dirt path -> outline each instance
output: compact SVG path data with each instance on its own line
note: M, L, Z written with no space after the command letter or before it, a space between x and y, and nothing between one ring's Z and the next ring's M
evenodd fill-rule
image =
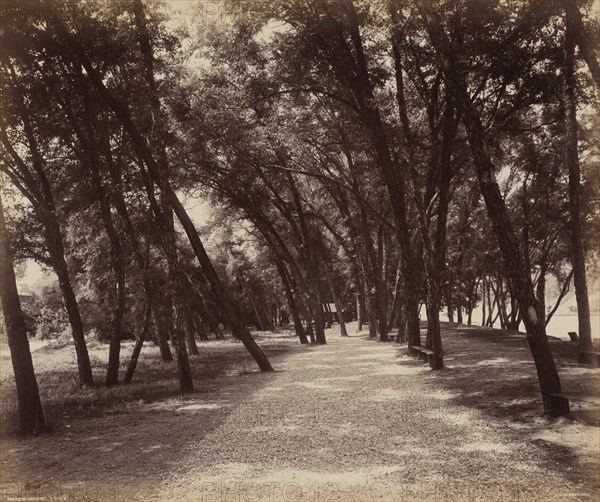
M564 472L576 468L575 453L557 444L548 449L550 442L536 437L536 425L496 419L473 409L452 404L457 394L442 390L437 381L444 373L434 373L414 359L399 355L398 347L354 337L349 339L333 338L326 347L305 347L277 364L279 371L263 388L246 398L241 394L233 394L218 408L227 415L222 425L185 449L170 476L161 483L157 495L164 500L299 500L340 501L367 500L595 500L594 488L571 479ZM590 428L558 421L553 428L575 427L566 434L590 434ZM203 411L190 407L186 412L199 421L205 420ZM244 379L262 378L258 375L247 375Z
M66 418L54 434L25 441L3 439L1 456L2 476L0 499L37 496L41 500L137 500L245 502L276 501L361 501L460 500L481 501L598 500L599 428L566 419L550 422L540 418L535 375L525 341L521 338L462 337L448 330L444 336L447 369L436 373L415 359L406 357L397 344L371 341L364 336L345 338L330 336L326 346L300 346L291 340L286 350L271 353L276 373L261 374L248 362L229 369L225 378L196 377L197 392L192 397L130 402L96 417ZM568 385L599 376L598 371L564 363L560 371Z

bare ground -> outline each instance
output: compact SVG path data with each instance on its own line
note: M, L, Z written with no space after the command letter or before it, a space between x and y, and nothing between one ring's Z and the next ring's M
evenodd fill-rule
M58 351L44 347L33 354L43 393L54 403L50 407L55 433L27 440L2 437L2 495L40 496L68 500L196 500L235 501L490 500L599 500L600 442L598 410L586 406L574 408L573 417L551 421L541 418L535 370L523 335L445 326L444 339L447 369L436 373L404 352L397 344L372 341L361 335L343 339L331 333L326 346L302 346L287 338L261 341L278 371L270 374L259 374L238 344L220 342L201 345L202 356L193 359L197 393L185 398L175 396L174 365L156 365L156 348L146 347L137 385L116 389L74 390L68 416L59 415L61 398L50 391L52 368L44 366ZM577 365L575 348L567 342L552 342L565 391L597 393L599 371ZM73 404L82 399L87 404L79 411ZM97 348L94 356L101 359L104 349Z

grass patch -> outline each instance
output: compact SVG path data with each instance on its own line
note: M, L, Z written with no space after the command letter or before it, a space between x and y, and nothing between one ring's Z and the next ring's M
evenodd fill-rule
M145 342L132 383L128 385L121 384L108 388L103 385L108 357L108 345L89 339L88 346L96 387L90 388L79 384L74 346L66 342L48 344L32 353L34 365L46 418L51 429L59 428L66 419L100 416L104 414L117 414L140 402L148 403L180 395L177 364L173 361L162 362L158 348L151 342ZM190 357L196 392L207 392L218 386L218 381L224 378L232 378L258 370L257 364L239 341L229 338L222 341L198 342L200 355ZM18 428L18 413L14 378L10 357L4 356L0 362L0 432L3 436L15 434ZM259 333L257 340L269 358L282 353L297 343L286 333L266 333ZM122 342L120 374L123 378L133 348L133 341Z

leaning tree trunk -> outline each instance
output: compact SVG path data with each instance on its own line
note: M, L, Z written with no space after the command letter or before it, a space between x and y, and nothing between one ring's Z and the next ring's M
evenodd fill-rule
M154 56L150 38L147 27L143 4L140 0L134 0L133 5L134 20L137 32L137 36L145 72L145 80L148 87L148 98L151 115L153 120L151 132L155 150L158 160L153 166L148 166L146 157L144 160L152 173L154 180L160 188L160 209L157 213L157 222L164 235L161 243L167 260L170 290L176 321L172 339L177 362L181 391L185 393L193 391L193 381L188 354L184 339L185 335L181 326L182 324L185 306L180 299L185 297L181 268L179 263L176 245L177 236L174 227L170 181L170 168L167 155L165 140L167 133L162 113L158 90L154 74Z
M45 240L47 245L53 268L57 276L72 332L77 360L79 380L82 385L95 386L88 352L84 334L83 324L76 296L72 284L65 256L64 244L51 185L44 171L42 158L29 117L28 112L20 92L16 89L20 98L19 103L19 109L23 122L24 130L28 138L31 153L33 168L39 184L34 190L40 192L40 205L36 208L36 214L43 227ZM0 119L0 139L3 145L15 162L24 172L29 170L21 157L13 148L6 133L4 124Z
M535 295L531 277L512 227L507 209L494 174L495 171L486 142L484 129L477 111L470 97L454 53L441 24L438 14L432 11L425 2L420 2L418 7L426 23L428 34L439 57L444 74L458 105L462 110L462 115L480 187L504 261L511 285L511 291L515 291L522 312L530 348L537 370L543 404L545 413L557 416L569 412L568 400L552 401L551 394L561 392L560 380L545 331L544 319L538 319Z
M158 343L160 351L162 362L168 362L173 361L172 353L170 347L168 343L169 337L169 329L163 315L162 312L158 312L158 308L154 307L154 317L156 329L156 335L158 339Z
M119 236L114 225L109 198L103 183L100 168L100 161L97 140L98 130L87 82L83 80L78 67L78 75L84 98L83 130L80 130L74 120L72 124L80 141L82 149L86 152L88 172L97 196L100 209L100 214L110 245L110 262L115 277L116 299L116 304L113 311L112 332L109 347L109 355L105 383L107 387L113 386L118 383L118 375L125 304L125 267L123 261L123 252ZM109 156L111 152L106 152Z
M303 326L298 306L291 287L288 273L283 262L276 256L274 256L275 263L281 279L289 308L293 319L295 331L301 344L307 344L308 342Z
M100 75L94 67L80 44L71 33L61 18L49 11L49 20L57 35L70 49L86 69L88 76L106 104L110 107L129 135L134 149L147 166L153 180L164 190L163 194L169 201L184 229L198 260L204 271L214 293L228 315L228 319L238 337L257 362L262 371L269 371L273 369L265 355L252 337L228 294L223 287L198 235L193 223L179 199L168 182L164 183L158 166L146 142L132 120L128 109L117 99L110 92L106 87Z
M482 278L482 283L481 281L482 289L482 315L481 326L484 327L486 326L486 279L485 274Z
M363 328L363 317L365 308L364 303L365 305L364 296L362 290L363 289L361 285L357 285L357 292L355 293L356 297L356 304L357 316L356 323L357 321L356 332L359 333Z
M414 289L416 294L417 274L413 269L414 259L411 244L406 198L406 191L403 178L399 173L398 165L394 160L387 140L387 136L375 97L362 42L357 14L353 4L350 2L346 4L348 24L352 48L347 46L342 32L338 40L344 54L353 64L349 83L368 131L384 182L389 194L397 224L404 276L408 289ZM415 294L407 296L408 301L405 312L408 319L407 323L409 348L413 345L420 345L420 335L418 311L418 300ZM347 73L344 78L349 78Z
M590 309L586 278L585 253L583 242L583 224L581 212L581 177L578 150L575 83L574 70L574 48L575 28L568 15L565 40L565 55L563 69L563 103L565 110L565 131L566 161L569 174L569 193L572 257L579 328L579 362L586 362L586 352L591 351L592 344Z
M568 36L570 39L569 44L573 46L576 43L583 58L586 62L596 84L600 89L600 67L593 51L593 43L590 43L590 38L583 23L577 0L560 0L566 13L566 20L567 30L570 32Z
M389 340L388 335L387 306L387 254L386 243L384 238L383 227L379 227L377 234L377 247L376 276L376 290L377 312L378 328L380 341L384 342Z
M327 281L329 285L330 290L338 316L338 321L340 328L340 335L347 338L348 334L340 300L338 293L337 286L333 281L334 280L332 271L330 266L326 264L325 268L327 275Z
M193 355L199 355L199 353L195 338L196 329L193 320L189 305L183 306L183 310L185 329L185 338L188 350L189 353Z
M8 234L5 224L1 195L0 196L0 294L4 319L16 384L19 414L19 425L20 433L24 435L36 434L46 430L46 426L27 336L24 316L21 307L13 266Z
M127 384L131 383L139 358L144 343L151 327L152 315L152 311L151 302L147 296L146 302L143 327L136 341L124 378L123 383Z
M80 384L93 387L94 383L90 361L84 334L83 324L76 296L74 291L65 257L61 234L58 226L58 222L54 222L45 228L46 239L49 245L50 253L53 263L53 267L58 278L59 285L65 304L72 332L77 359Z

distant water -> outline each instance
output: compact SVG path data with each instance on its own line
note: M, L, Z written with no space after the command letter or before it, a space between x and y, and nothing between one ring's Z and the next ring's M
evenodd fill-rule
M579 335L578 323L578 319L576 315L554 315L547 327L547 334L563 339L569 339L568 332L573 331L577 332ZM592 315L591 318L592 338L600 338L600 316L596 315Z
M578 321L577 315L559 315L555 314L551 319L547 327L547 334L562 339L569 340L568 332L573 331L579 334ZM591 317L592 338L600 338L600 315L593 313ZM473 325L480 325L482 316L481 309L473 310L472 321ZM440 312L440 319L444 321L448 320L446 311ZM421 312L421 318L426 319L424 307ZM524 326L522 322L520 326L520 331L524 331ZM500 323L497 322L493 327L500 328ZM466 322L466 316L463 316L463 322ZM456 314L455 319L456 322Z

